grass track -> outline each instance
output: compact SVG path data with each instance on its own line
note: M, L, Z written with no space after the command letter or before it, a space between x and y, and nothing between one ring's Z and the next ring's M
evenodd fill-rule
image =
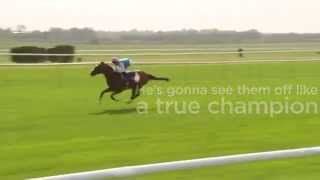
M136 104L114 103L107 96L101 106L97 102L97 96L104 86L103 77L92 78L88 76L91 67L87 66L75 67L0 68L1 117L0 122L0 158L3 162L0 166L0 179L19 179L30 177L45 176L64 173L107 168L128 165L188 159L231 154L313 146L319 145L319 116L304 114L298 115L280 115L274 118L264 115L213 115L203 111L197 115L157 114L155 104L156 96L143 96L136 102L145 101L150 104L150 113L146 115L138 115L135 111ZM295 84L299 83L320 87L320 63L298 63L223 65L203 65L191 66L187 65L165 66L140 66L136 68L160 75L167 75L173 80L169 83L161 82L154 82L150 84L164 87L190 86L194 87L205 86L235 86L242 84L273 87L289 83ZM224 167L167 173L137 177L136 179L209 179L253 179L314 179L320 176L319 156L299 159L254 163ZM202 106L211 100L220 97L214 96L179 96L175 97L159 96L163 100L183 100L187 101L198 100ZM231 100L264 99L268 100L280 99L284 97L268 96L234 96L227 97ZM320 98L312 96L292 96L290 100L315 100L320 102ZM128 98L129 94L125 93L119 98L124 99Z

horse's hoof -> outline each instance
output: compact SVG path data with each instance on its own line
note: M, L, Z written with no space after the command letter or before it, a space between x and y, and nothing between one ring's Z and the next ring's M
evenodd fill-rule
M130 99L132 100L127 101L127 104L129 104L133 103L134 100Z
M117 99L111 99L114 100L112 101L119 102L119 100Z

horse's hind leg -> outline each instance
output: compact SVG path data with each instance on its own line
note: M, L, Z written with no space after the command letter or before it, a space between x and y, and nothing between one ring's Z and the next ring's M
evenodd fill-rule
M132 100L138 97L139 95L140 97L140 88L138 84L132 89L132 93L131 100Z

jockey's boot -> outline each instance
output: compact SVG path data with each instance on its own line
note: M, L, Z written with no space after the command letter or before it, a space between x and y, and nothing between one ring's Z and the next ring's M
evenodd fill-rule
M122 73L121 74L121 78L124 82L125 81L126 86L128 87L129 85L129 80L126 76L126 73L124 72Z

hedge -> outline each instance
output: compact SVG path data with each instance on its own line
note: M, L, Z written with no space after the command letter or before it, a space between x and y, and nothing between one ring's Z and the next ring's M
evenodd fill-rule
M35 55L31 56L15 55L12 55L11 58L12 61L16 63L38 63L45 62L47 58L45 57L47 56L39 56ZM19 47L13 48L9 51L12 53L18 54L25 53L40 54L44 54L46 53L46 49L45 48L41 48L33 46L26 46L22 47Z
M75 53L75 49L74 46L66 45L58 45L60 46L55 46L57 47L47 49L47 53L50 54L73 54ZM74 60L74 56L72 55L68 56L48 56L48 60L51 62L58 63L64 63L73 62Z
M12 55L11 58L12 62L19 63L39 63L44 62L48 60L51 62L56 63L62 63L73 62L74 60L74 56L75 50L74 46L68 45L60 45L55 47L47 49L33 46L25 46L12 48L10 51L11 53L18 54L30 53L33 54L73 54L69 56L53 56L47 55L49 56L39 55Z

